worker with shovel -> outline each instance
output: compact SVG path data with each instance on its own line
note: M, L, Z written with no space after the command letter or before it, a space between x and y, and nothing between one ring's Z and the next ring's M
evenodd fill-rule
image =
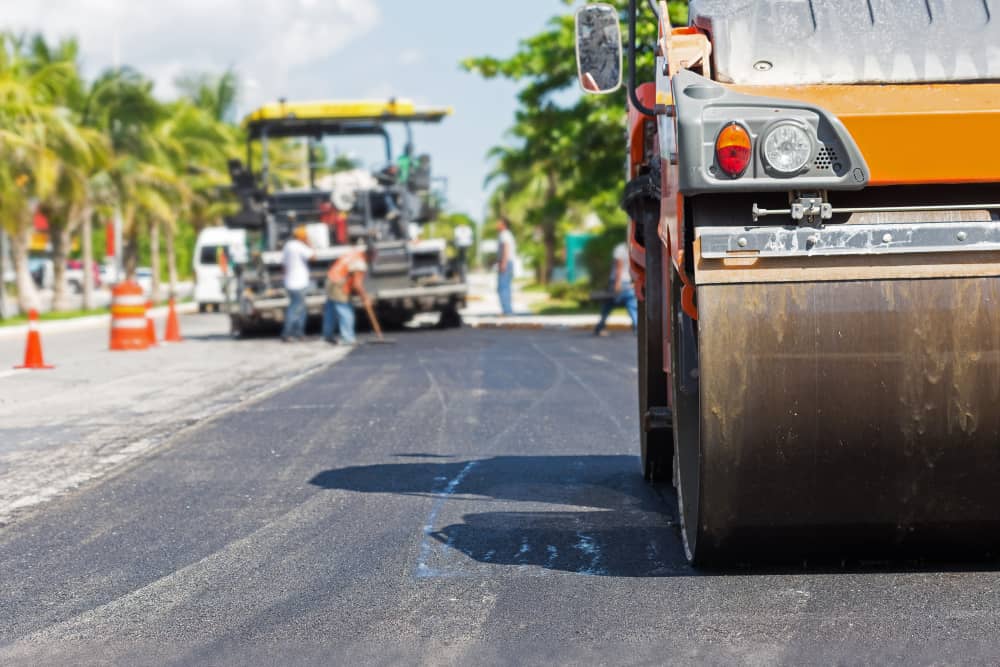
M364 280L368 267L366 247L361 243L337 260L331 267L327 274L326 293L327 297L324 307L322 334L324 340L333 344L338 343L335 333L339 333L339 344L346 345L355 345L355 314L351 299L352 294L357 294L365 304L369 304L368 296L364 289Z

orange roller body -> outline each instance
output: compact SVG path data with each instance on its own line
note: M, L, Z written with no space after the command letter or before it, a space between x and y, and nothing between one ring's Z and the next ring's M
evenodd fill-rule
M626 202L633 271L644 293L637 352L641 466L646 479L676 485L680 531L690 561L701 564L781 560L942 556L949 559L1000 557L1000 178L1000 23L979 3L858 3L848 0L803 3L690 1L690 25L675 29L664 15L658 21L656 78L629 96Z

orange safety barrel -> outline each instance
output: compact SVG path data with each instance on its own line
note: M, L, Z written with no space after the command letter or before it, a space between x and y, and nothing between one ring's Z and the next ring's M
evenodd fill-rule
M150 345L147 330L146 312L147 314L146 299L140 285L134 282L126 282L116 285L112 291L110 350L146 350Z

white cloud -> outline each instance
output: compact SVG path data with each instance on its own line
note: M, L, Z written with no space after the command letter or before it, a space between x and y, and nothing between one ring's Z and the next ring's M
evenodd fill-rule
M393 86L387 82L380 82L367 87L362 94L362 98L373 100L387 100L398 95L398 91L395 91Z
M402 65L407 66L420 63L423 59L423 54L419 49L411 48L403 50L399 55L399 63Z
M172 95L174 78L183 71L220 71L233 65L243 78L257 83L244 89L243 107L291 93L283 88L289 73L326 58L373 29L380 19L376 0L27 0L7 3L0 17L0 28L27 31L42 31L49 37L78 36L85 65L89 74L113 64L119 53L121 62L138 68L156 81L159 95Z

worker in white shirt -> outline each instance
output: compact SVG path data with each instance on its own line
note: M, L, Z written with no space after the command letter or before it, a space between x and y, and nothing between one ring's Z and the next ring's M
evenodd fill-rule
M310 278L308 262L315 257L315 253L309 244L307 230L303 225L295 228L292 238L287 241L283 249L284 286L289 298L289 304L286 312L282 336L282 341L300 340L304 339L307 313L305 294L310 282Z
M516 242L510 227L510 222L506 217L500 217L497 222L498 240L498 258L497 262L498 274L498 294L501 305L502 314L505 316L513 314L512 297L512 287L516 257Z
M472 229L467 225L463 224L458 226L454 230L454 243L457 253L457 261L460 277L464 281L466 277L468 258L467 256L469 248L473 245L474 234Z

